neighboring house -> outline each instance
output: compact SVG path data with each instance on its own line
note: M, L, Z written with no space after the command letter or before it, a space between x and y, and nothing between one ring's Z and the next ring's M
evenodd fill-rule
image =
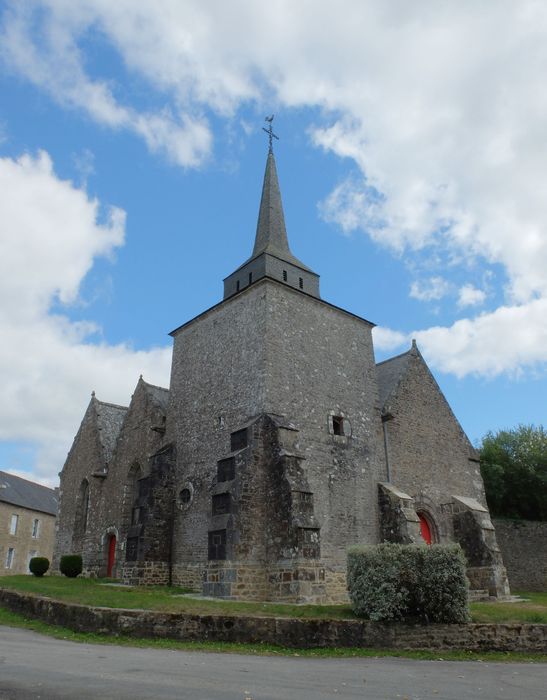
M52 559L55 534L55 523L58 506L58 491L27 480L4 471L0 471L0 575L13 574L24 574L29 572L28 564L32 557L43 556Z
M346 596L346 555L349 544L388 541L407 543L459 542L466 552L471 587L499 596L508 592L506 575L487 508L477 456L414 343L410 351L377 365L374 358L371 322L325 301L320 297L319 276L290 253L274 157L270 150L267 160L253 254L224 280L224 299L171 332L174 342L170 390L148 384L140 377L128 408L91 399L61 474L60 509L54 566L63 553L82 553L86 575L115 576L129 582L170 583L199 588L209 596L295 601L340 601ZM203 248L203 271L215 249Z

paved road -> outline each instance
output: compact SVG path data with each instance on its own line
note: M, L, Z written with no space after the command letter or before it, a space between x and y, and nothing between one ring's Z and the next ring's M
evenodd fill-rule
M57 640L28 631L0 626L0 699L5 700L164 700L323 700L329 698L379 700L545 700L547 684L547 664L502 664L465 662L418 661L382 658L332 659L252 656L130 648L83 644Z

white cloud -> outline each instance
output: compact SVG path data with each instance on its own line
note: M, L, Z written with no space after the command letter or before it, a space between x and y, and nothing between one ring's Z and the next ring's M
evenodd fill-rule
M373 327L374 346L376 350L391 351L404 345L408 340L408 336L398 331L395 331L391 329L379 326Z
M482 304L486 298L486 293L482 290L477 288L470 284L466 284L459 289L458 306L462 308L470 306L477 306Z
M452 373L459 377L472 374L494 377L503 373L518 374L525 368L535 368L545 363L545 349L547 345L547 299L537 299L525 305L515 306L503 306L490 313L482 314L475 318L459 320L450 327L436 327L413 333L426 359L435 367L444 372Z
M359 230L401 254L424 250L428 256L442 249L454 265L477 261L502 266L506 274L505 305L489 317L501 330L507 309L540 325L526 333L538 342L547 321L532 312L547 293L547 207L544 147L547 137L547 98L544 85L547 68L547 6L534 0L482 3L466 0L456 3L356 1L344 2L300 3L284 0L274 3L177 1L101 0L11 0L5 13L1 52L10 66L63 103L80 109L104 125L132 130L144 139L149 148L183 165L198 165L209 153L211 136L203 114L233 115L241 105L318 108L318 123L312 131L315 144L354 161L361 175L339 183L322 205L323 217L339 224L344 231ZM164 109L150 112L137 109L126 92L122 101L113 78L89 67L85 54L86 39L91 35L108 44L132 78L141 78ZM484 373L504 366L508 372L529 362L547 362L546 344L527 354L518 352L520 338L513 333L502 347L492 347L484 362ZM445 329L446 357L451 357L450 336L461 337L460 325ZM478 366L471 344L465 344L460 362ZM480 318L460 322L472 328L483 327ZM472 298L464 291L460 304Z
M105 400L126 404L141 371L151 382L163 384L169 380L170 349L160 348L137 352L123 343L115 346L91 341L99 328L91 321L72 322L64 316L51 314L51 306L57 300L67 304L77 301L80 284L97 256L111 255L124 241L125 212L111 207L105 221L99 221L99 201L89 198L84 191L56 177L49 154L42 152L34 157L25 155L16 160L0 158L0 220L5 222L0 240L0 322L2 326L2 341L0 345L0 382L2 386L2 400L0 404L0 440L21 441L35 444L39 450L35 476L54 484L93 388Z
M140 112L134 108L121 104L115 97L115 87L110 79L94 80L85 73L83 58L76 42L95 19L91 4L83 2L78 6L61 2L43 3L44 7L50 6L49 12L40 14L41 33L38 39L34 36L34 11L41 13L37 4L23 1L11 4L4 17L3 29L0 33L0 54L9 66L46 91L60 103L83 111L100 124L110 128L130 130L143 139L151 152L159 154L177 165L192 167L198 166L209 153L211 145L211 135L206 121L183 110L167 108L157 112Z
M448 294L451 289L451 285L448 281L441 277L436 276L425 280L412 282L410 290L410 295L411 297L421 301L428 301L439 300Z

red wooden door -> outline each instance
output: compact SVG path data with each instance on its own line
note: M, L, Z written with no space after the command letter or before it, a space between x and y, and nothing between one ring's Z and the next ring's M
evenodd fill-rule
M112 534L109 538L108 547L108 556L107 573L107 577L111 577L115 563L116 543L116 536Z
M420 522L420 528L422 537L426 543L426 544L430 545L432 542L432 538L431 529L429 524L426 518L420 512L418 515Z

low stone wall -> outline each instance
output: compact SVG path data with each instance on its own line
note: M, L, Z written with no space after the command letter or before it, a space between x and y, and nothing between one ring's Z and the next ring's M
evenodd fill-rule
M547 591L547 522L495 519L493 522L495 527L498 544L501 550L511 589L529 591Z
M199 615L90 607L25 595L12 591L0 589L0 604L15 612L78 631L151 638L167 638L184 641L205 641L275 644L296 648L336 647L356 647L384 649L459 649L481 651L490 650L547 653L547 625L535 624L494 624L412 625L375 623L362 620L335 620L241 617L222 615Z

